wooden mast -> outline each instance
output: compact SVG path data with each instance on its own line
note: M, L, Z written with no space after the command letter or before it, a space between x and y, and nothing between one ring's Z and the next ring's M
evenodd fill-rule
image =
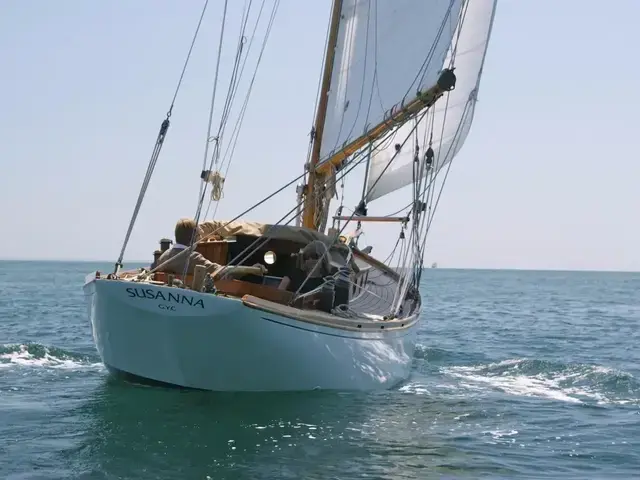
M308 179L303 191L304 195L303 223L304 227L317 230L322 224L322 218L316 224L316 217L323 217L326 212L317 212L323 205L324 187L334 168L339 168L348 157L364 147L368 143L373 142L385 135L398 125L405 122L426 108L433 106L440 97L455 87L456 77L452 69L443 69L435 85L425 91L417 92L416 97L407 104L402 103L395 106L388 111L383 121L333 154L324 161L320 162L320 153L328 102L328 98L333 68L343 0L334 0L320 95L313 133L313 142L311 156L308 168Z
M315 222L317 197L323 192L318 192L316 187L321 181L324 186L325 174L315 172L319 162L321 145L328 102L328 97L333 69L337 40L342 8L342 0L333 0L332 14L327 44L327 49L325 59L324 69L314 128L312 151L309 167L309 174L307 184L304 193L303 225L308 228L317 229Z

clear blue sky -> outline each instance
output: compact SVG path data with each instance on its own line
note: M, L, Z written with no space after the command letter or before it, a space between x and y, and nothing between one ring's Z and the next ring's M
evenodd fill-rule
M430 236L427 261L455 267L640 270L640 159L637 149L640 72L638 64L640 1L613 0L608 8L593 0L500 0L480 92L480 99L469 138L454 163ZM23 259L116 259L160 123L167 109L201 8L202 0L67 1L2 0L0 12L0 257ZM252 97L218 218L229 218L298 173L305 159L330 0L282 0ZM174 112L173 122L125 259L150 259L160 237L171 236L176 218L193 215L198 189L222 1L211 0L205 25ZM274 221L294 204L294 194L290 191L249 218L260 221ZM368 236L382 259L395 242L397 231L385 237ZM236 19L244 2L233 0L230 14Z

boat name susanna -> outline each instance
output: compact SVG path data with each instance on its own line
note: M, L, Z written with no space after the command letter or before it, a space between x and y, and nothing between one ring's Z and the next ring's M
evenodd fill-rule
M203 299L196 299L192 296L184 295L180 293L164 293L161 291L156 291L148 289L128 287L126 290L129 297L136 298L154 300L161 300L165 302L181 304L182 305L186 304L192 307L199 307L204 309Z

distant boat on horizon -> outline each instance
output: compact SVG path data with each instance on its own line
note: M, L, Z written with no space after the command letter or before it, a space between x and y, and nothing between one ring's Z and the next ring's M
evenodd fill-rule
M438 268L438 266L437 262L433 262L431 266L431 268Z

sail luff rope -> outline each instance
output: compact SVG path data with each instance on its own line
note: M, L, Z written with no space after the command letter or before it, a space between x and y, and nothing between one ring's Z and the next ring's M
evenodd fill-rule
M170 118L172 114L176 99L181 87L184 76L196 41L199 33L200 29L208 4L208 0L205 0L187 55L168 110L166 116L161 125L143 181L140 190L137 201L132 214L119 256L114 266L114 273L117 273L122 266L124 255L135 223L158 159L170 124Z
M464 22L466 18L467 13L470 0L466 0L460 13L460 17L458 21L458 29L454 45L453 46L450 60L449 64L449 68L455 68L455 61L457 54L458 46Z

